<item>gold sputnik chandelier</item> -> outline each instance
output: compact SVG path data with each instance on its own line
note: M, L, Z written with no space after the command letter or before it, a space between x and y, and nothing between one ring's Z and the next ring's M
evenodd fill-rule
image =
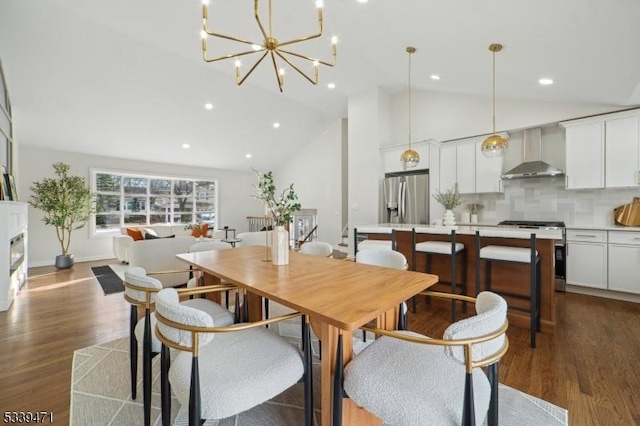
M323 0L316 0L318 24L318 31L310 35L286 41L279 41L274 36L272 22L272 0L268 0L268 32L265 28L260 18L259 9L260 0L254 0L254 16L263 39L260 43L215 32L207 28L208 12L209 5L211 0L202 0L202 10L203 28L201 32L202 42L202 55L205 62L214 62L222 60L235 58L236 82L240 86L253 72L262 61L269 55L272 63L280 92L283 91L285 70L280 64L285 63L314 85L318 84L319 64L334 67L336 62L337 48L337 37L331 37L333 62L329 62L287 50L288 46L318 38L322 36L323 28ZM233 54L229 54L211 58L207 58L207 41L208 37L220 38L248 45L250 49ZM244 76L242 75L240 57L260 53L260 57ZM292 57L309 61L312 65L312 77L291 61Z
M410 168L414 168L419 164L420 158L419 153L411 148L412 132L412 109L411 76L411 57L416 51L416 47L408 46L405 51L409 54L408 79L408 122L409 126L408 133L408 149L401 154L401 161L404 171Z
M501 51L503 46L500 44L490 44L489 49L493 55L492 88L493 127L492 134L483 141L481 147L481 152L487 157L503 157L507 151L509 146L508 140L501 136L496 134L495 118L496 114L495 101L495 54Z

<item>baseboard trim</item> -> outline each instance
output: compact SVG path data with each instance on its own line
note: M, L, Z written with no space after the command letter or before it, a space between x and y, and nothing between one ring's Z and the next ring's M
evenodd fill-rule
M640 303L640 295L629 293L620 292L611 290L607 290L578 286L567 284L566 287L566 292L571 293L581 294L612 299L636 303Z

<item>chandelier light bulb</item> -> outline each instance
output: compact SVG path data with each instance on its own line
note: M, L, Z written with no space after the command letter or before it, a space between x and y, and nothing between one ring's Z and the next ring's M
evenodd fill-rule
M255 44L252 44L252 50L257 51L259 51L263 49L263 47L259 45Z
M201 30L200 32L200 36L204 41L207 37L207 33L203 30Z
M332 36L331 38L331 42L334 46L335 45L338 43L338 37L336 36Z
M210 5L210 0L202 0L201 2L202 4L207 6Z
M316 3L315 1L316 8L320 8L319 9L324 7L324 1L322 0L316 0Z
M236 68L240 68L242 64L240 60L236 60L234 64Z

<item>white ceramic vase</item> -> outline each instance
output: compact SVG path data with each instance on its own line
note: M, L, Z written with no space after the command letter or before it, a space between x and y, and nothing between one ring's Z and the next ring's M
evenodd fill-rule
M478 222L478 214L474 214L476 213L470 215L472 216L470 217L472 225L473 224L477 224Z
M449 209L445 211L443 223L444 226L452 226L456 225L454 212Z
M287 265L289 262L289 234L284 226L276 226L272 232L272 244L271 248L272 254L272 258L271 260L273 265Z

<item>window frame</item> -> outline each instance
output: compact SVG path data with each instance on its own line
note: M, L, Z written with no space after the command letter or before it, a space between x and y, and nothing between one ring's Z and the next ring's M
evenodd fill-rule
M90 189L96 195L101 194L110 194L106 191L98 191L97 186L98 182L97 175L103 174L120 176L120 187L118 192L119 202L119 210L113 213L119 215L120 222L118 228L99 230L96 224L96 211L92 214L89 224L90 238L107 238L121 234L121 228L128 226L173 226L191 223L196 223L198 214L213 214L215 219L214 231L219 230L219 179L215 178L206 179L201 177L169 175L163 175L154 173L134 172L130 171L90 167ZM125 208L125 199L133 194L125 194L125 187L124 183L126 178L147 179L146 194L141 194L142 204L146 204L145 211L140 213L146 216L146 224L126 224L125 217L132 212ZM150 218L154 213L150 207L150 197L164 197L163 195L151 194L151 180L169 180L171 188L170 194L168 195L171 208L169 215L171 219L170 223L150 223ZM184 216L185 212L173 212L177 197L174 191L174 181L184 181L191 182L193 189L189 195L191 199L191 220L187 222L173 222L174 215ZM198 182L208 182L214 184L213 195L213 209L201 211L197 210L197 200L203 198L198 196L196 190ZM94 207L97 207L97 196L94 200Z

